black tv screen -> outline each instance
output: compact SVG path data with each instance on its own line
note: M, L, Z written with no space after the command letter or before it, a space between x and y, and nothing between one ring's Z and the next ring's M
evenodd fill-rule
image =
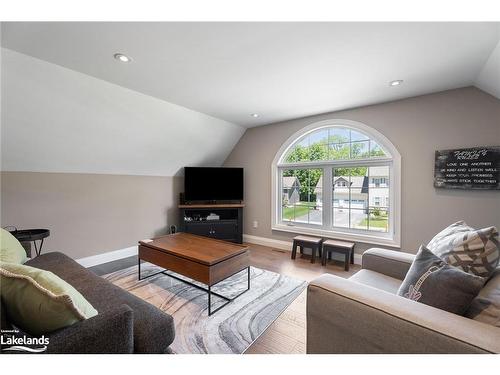
M184 192L186 201L243 201L243 168L235 168L189 167L185 167L185 188Z

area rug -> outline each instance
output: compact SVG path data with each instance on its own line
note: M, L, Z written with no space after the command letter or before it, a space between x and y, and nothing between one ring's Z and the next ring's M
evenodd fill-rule
M141 281L137 281L137 265L102 276L107 280L156 306L174 317L176 337L170 348L176 353L183 354L200 353L219 354L228 353L239 354L244 352L279 316L300 294L306 286L306 282L251 266L251 289L217 312L209 317L207 310L207 293L168 276L160 274ZM247 284L247 272L243 271L214 286L213 291L228 297L236 295L245 289ZM162 269L144 262L141 266L141 277L157 272ZM224 302L221 298L211 296L214 309Z

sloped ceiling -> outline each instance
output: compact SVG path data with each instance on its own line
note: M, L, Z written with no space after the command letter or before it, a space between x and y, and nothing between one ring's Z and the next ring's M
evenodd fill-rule
M500 99L500 41L491 54L480 73L475 81L475 85L484 91L489 93L494 96Z
M498 95L498 52L492 53L499 40L499 23L456 23L119 23L3 23L2 46L114 83L118 85L234 123L250 127L298 117L387 101L476 84L490 93ZM132 63L120 64L111 57L115 52L125 53L133 59ZM402 78L405 84L391 88L387 82ZM259 113L259 118L250 117L250 113Z
M168 176L181 174L184 166L220 166L245 130L240 126L149 96L116 85L57 65L6 49L2 48L1 117L1 143L2 171L17 171L87 173Z

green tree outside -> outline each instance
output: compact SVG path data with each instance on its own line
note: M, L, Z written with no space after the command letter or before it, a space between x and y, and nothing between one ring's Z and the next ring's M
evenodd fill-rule
M286 158L286 162L291 163L306 161L337 160L346 160L371 157L385 156L384 152L378 147L372 147L372 150L366 151L367 142L353 142L349 143L349 139L338 135L333 135L307 146L296 145ZM285 170L282 176L296 176L300 183L300 200L305 202L317 200L314 190L322 174L322 169L316 169L305 169ZM366 176L367 172L367 167L354 167L350 168L335 168L335 176Z

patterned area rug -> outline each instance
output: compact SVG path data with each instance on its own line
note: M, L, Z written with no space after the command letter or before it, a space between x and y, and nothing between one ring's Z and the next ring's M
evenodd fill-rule
M161 274L141 281L137 281L137 265L103 276L108 280L174 316L176 337L170 348L176 353L183 354L200 353L219 354L228 353L239 354L244 352L266 329L300 294L306 286L307 282L257 268L251 266L251 289L208 318L206 293L173 278ZM228 297L236 295L247 287L247 274L245 270L214 286L213 291ZM144 262L141 266L141 276L157 272L162 269ZM221 298L212 296L213 310L225 302Z

